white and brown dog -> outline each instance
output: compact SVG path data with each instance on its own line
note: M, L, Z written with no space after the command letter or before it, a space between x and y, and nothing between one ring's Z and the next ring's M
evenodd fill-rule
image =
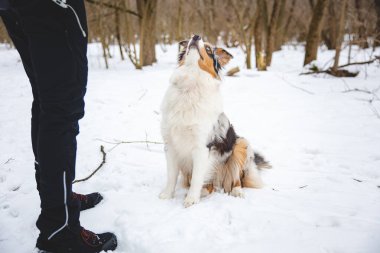
M161 130L165 145L167 165L167 185L160 195L162 199L173 198L178 176L181 171L185 187L190 187L184 202L185 208L199 202L201 196L209 194L216 188L223 188L225 192L234 196L243 197L242 187L251 187L260 188L262 184L258 169L270 166L263 157L254 152L246 139L237 136L232 126L223 111L222 99L219 88L221 82L219 74L220 69L230 61L232 55L223 49L214 47L208 43L203 42L201 36L195 35L190 40L180 42L181 50L179 56L179 66L174 72L171 78L171 84L167 91L162 104L162 117Z

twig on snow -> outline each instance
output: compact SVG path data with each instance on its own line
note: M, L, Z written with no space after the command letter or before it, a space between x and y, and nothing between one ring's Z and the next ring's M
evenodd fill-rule
M362 182L364 181L354 178L352 179L358 182Z
M108 141L100 139L95 139L97 140L106 143L110 144L114 144L114 146L108 151L111 151L117 147L122 144L146 144L149 151L149 147L148 144L164 145L163 144L165 143L156 141L150 141L146 139L145 141L138 140L136 141ZM147 136L146 137L147 139Z
M80 182L86 181L91 178L94 174L98 172L101 167L103 167L103 166L106 162L106 158L107 154L104 150L104 146L102 144L100 147L100 150L102 154L102 161L98 167L88 176L82 179L76 180L73 181L73 184Z
M14 160L13 158L9 158L6 162L3 163L3 165L10 163L11 161L15 161Z
M282 76L280 76L276 75L286 83L292 87L300 90L304 92L309 94L310 95L314 95L316 94L303 88L297 86L293 84L287 80Z

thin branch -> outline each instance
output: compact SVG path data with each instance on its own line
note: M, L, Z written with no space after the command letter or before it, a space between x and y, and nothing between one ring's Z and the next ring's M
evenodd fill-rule
M356 65L361 65L370 64L376 61L380 61L380 56L374 56L376 57L372 59L367 61L357 62L349 63L342 65L338 66L337 69L349 66ZM325 70L310 71L310 72L302 73L299 75L306 75L317 74L324 73L331 74L332 70L330 67L329 69Z
M13 158L9 158L6 162L3 163L3 165L7 164L14 160Z
M120 11L131 14L140 18L142 18L141 15L134 11L121 7L118 6L113 4L107 3L97 0L87 0L85 1L91 4L97 5L109 8Z
M105 143L112 144L131 144L135 143L140 144L164 144L163 142L151 141L147 140L141 141L140 140L136 141L108 141L100 139L95 139L97 140Z
M303 88L297 86L293 84L287 80L282 76L282 77L278 75L276 75L280 78L286 83L290 86L294 88L298 89L310 95L314 95L316 94Z
M338 68L341 68L353 65L360 65L369 64L374 62L378 60L380 61L380 56L374 56L376 57L372 59L367 61L357 62L349 63L342 65L338 66Z
M100 150L102 154L102 161L98 167L88 176L82 179L76 180L73 181L73 184L80 182L86 181L90 178L96 173L97 173L102 166L106 163L106 157L107 153L104 151L104 147L102 144L100 147Z
M343 91L342 92L342 93L355 92L360 92L370 94L372 94L372 92L367 90L364 90L356 88L355 89L351 89Z

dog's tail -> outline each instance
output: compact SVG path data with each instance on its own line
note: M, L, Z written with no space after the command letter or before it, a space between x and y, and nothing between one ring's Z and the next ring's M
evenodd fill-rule
M254 161L258 169L271 169L272 167L270 163L269 162L265 160L264 155L263 157L260 153L254 152Z

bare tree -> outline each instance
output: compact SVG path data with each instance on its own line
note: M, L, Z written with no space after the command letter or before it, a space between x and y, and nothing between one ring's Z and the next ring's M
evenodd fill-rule
M253 11L253 0L243 1L236 1L232 0L230 3L233 9L236 16L239 29L239 35L241 43L242 50L244 51L246 56L246 61L245 59L247 69L252 69L251 58L252 46L254 29L255 15ZM247 9L252 11L245 13ZM238 2L243 5L238 6Z
M271 17L270 22L268 28L268 39L266 51L266 65L269 66L271 65L272 57L273 52L275 48L275 40L277 31L277 27L280 14L280 6L286 1L282 0L277 0L279 1L274 1Z
M340 3L341 9L339 14L338 23L338 24L336 32L336 42L335 51L336 51L334 59L334 64L332 70L332 71L336 72L339 64L340 55L342 42L343 42L343 38L345 25L345 18L347 10L348 0L340 0L339 5Z
M321 33L322 28L323 20L328 2L328 0L318 0L316 5L313 10L313 14L312 19L310 23L309 30L307 38L306 45L304 64L305 65L309 64L309 63L317 58L318 45L319 45Z
M254 30L255 38L255 48L256 64L257 70L261 71L265 71L267 66L266 50L268 38L268 14L267 5L265 0L258 0L257 3L257 12L256 10L257 20L255 26L255 32Z

